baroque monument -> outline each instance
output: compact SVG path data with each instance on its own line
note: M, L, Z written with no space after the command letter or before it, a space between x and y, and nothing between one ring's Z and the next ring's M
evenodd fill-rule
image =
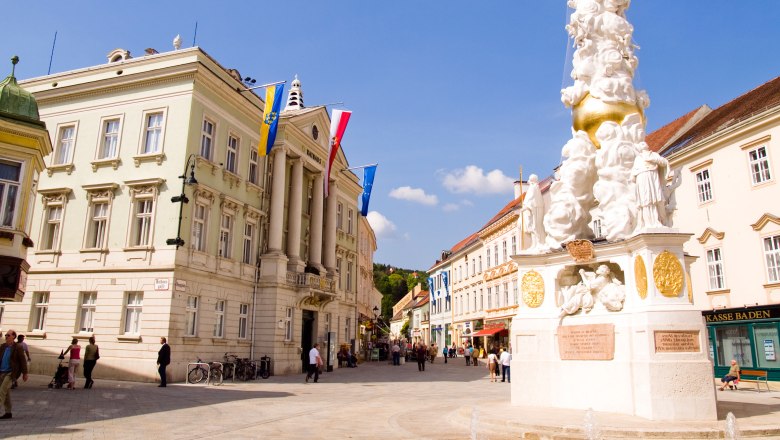
M716 411L712 369L707 351L708 339L701 313L693 306L688 271L695 257L684 254L683 245L692 235L673 229L674 189L679 185L680 173L670 170L668 162L645 143L645 108L651 103L646 92L634 89L633 78L639 62L632 39L633 27L625 16L631 0L567 0L572 11L567 29L575 48L571 75L574 84L561 91L563 104L572 109L572 137L562 148L563 161L549 190L547 206L533 174L521 212L527 216L532 245L513 257L519 268L524 305L513 319L511 342L517 367L534 365L535 380L512 384L512 403L534 402L542 406L587 409L624 413L656 420L716 420ZM598 240L592 226L594 218L600 222L602 240Z

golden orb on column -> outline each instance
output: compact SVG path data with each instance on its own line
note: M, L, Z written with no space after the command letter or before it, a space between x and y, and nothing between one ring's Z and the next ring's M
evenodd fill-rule
M596 133L601 124L608 121L612 121L618 124L622 123L625 117L631 114L639 113L644 124L644 114L642 109L634 103L618 102L605 102L598 98L594 97L588 93L583 100L572 108L572 117L574 130L579 131L585 131L596 148L600 148L600 144L596 138Z

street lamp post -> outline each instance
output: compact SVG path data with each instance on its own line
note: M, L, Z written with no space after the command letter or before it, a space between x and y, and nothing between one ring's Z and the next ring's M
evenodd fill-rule
M198 183L194 175L195 162L196 154L190 154L186 160L184 170L181 176L177 176L182 179L182 187L181 194L171 198L171 202L180 204L177 233L176 238L166 240L166 245L176 245L176 249L185 244L184 240L181 237L181 227L183 211L183 205L188 203L189 199L186 196L185 191L186 185L194 185ZM187 178L187 168L190 167L190 174Z

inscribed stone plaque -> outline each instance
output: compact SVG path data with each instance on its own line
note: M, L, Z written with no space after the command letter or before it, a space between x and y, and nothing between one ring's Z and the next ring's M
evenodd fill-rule
M663 352L700 352L699 330L683 331L654 331L655 347L656 353Z
M559 353L561 360L614 360L614 324L594 324L592 325L558 326L558 339Z
M574 240L566 243L566 248L572 258L578 263L590 261L594 258L594 251L592 243L588 240Z

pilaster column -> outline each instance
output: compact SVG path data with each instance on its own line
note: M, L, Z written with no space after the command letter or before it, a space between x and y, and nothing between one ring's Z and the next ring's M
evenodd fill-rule
M337 210L337 198L338 188L336 182L331 182L328 199L327 199L324 235L324 254L323 256L324 264L329 274L336 273L336 232Z
M302 159L298 158L293 160L292 164L291 187L289 203L287 244L288 268L290 271L302 272L304 268L304 263L300 256L301 224L303 185L303 164Z
M286 150L282 147L277 147L272 150L274 152L273 161L272 189L271 196L268 253L277 254L282 254L282 244L284 209L285 181L286 163Z
M310 220L309 251L309 264L322 271L324 268L322 265L322 243L323 223L324 193L323 182L324 178L322 172L314 175L312 201L312 211Z

